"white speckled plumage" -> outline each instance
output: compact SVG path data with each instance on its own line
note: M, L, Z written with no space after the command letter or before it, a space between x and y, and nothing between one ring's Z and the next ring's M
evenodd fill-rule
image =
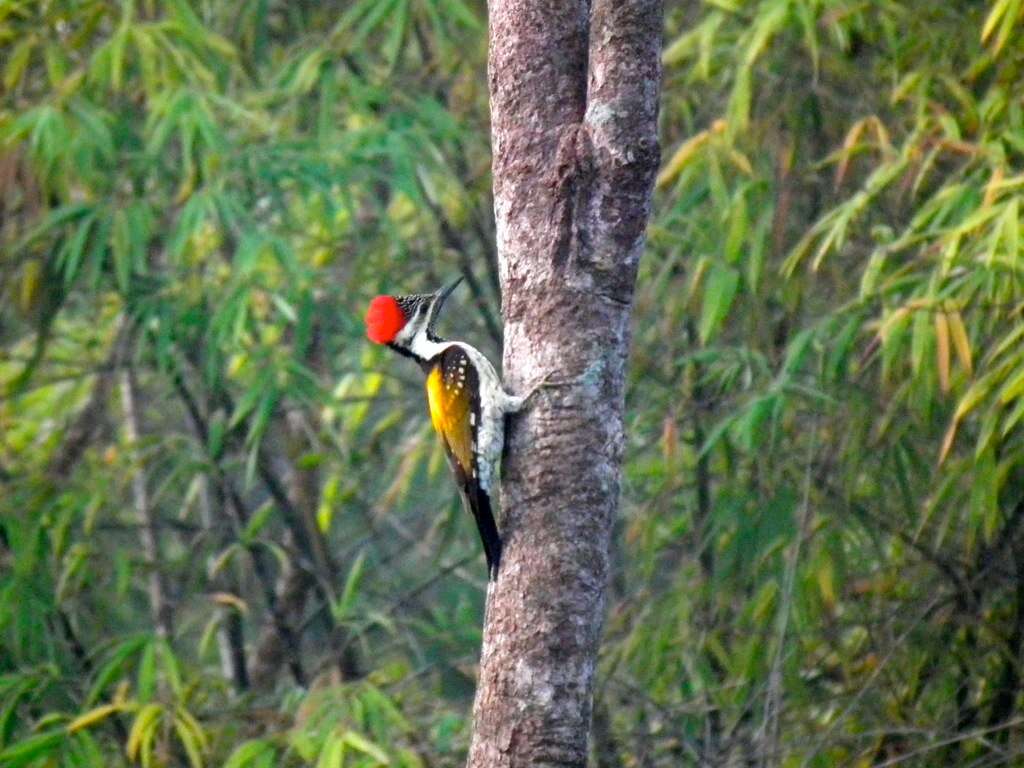
M504 415L520 411L530 396L517 396L506 392L493 365L479 350L463 342L442 340L431 337L428 326L429 313L425 305L395 338L395 344L405 348L419 359L431 360L449 348L455 346L463 350L476 370L479 382L480 422L478 426L475 422L475 416L471 416L471 424L475 429L474 449L477 466L477 479L482 489L489 494L497 477L498 466L504 446ZM459 373L456 386L461 388L465 384L466 372L464 368Z

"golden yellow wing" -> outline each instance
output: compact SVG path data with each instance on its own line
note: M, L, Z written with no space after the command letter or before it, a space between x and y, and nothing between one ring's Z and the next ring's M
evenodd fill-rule
M497 577L502 551L502 544L487 493L479 484L476 461L476 431L480 421L479 376L465 351L459 347L451 346L433 360L426 382L427 399L432 422L441 437L458 484L461 496L476 522L487 560L489 580Z
M454 346L448 348L435 359L426 382L428 405L433 425L444 443L458 480L464 484L475 476L475 427L479 420L479 381L475 369L464 350Z

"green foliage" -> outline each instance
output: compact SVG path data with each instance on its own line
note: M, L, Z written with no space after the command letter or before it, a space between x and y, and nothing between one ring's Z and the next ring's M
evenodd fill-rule
M425 416L417 375L362 340L361 311L377 291L430 290L456 271L471 277L468 310L445 321L496 357L499 301L490 211L484 7L455 0L375 0L307 5L146 0L34 3L0 0L0 765L289 766L459 765L464 760L485 580L472 525L459 510ZM668 8L662 129L665 157L638 288L623 508L595 712L595 754L603 765L716 765L758 760L780 765L939 765L1019 762L1024 562L1024 338L1020 200L1024 154L1020 0L962 3L819 0L719 0ZM138 414L124 407L122 371L138 379ZM246 657L248 680L238 676L233 650Z
M670 15L665 113L668 146L651 246L640 281L638 330L632 398L635 454L628 460L627 535L629 559L606 661L613 732L647 728L646 754L723 760L761 755L785 765L1012 763L1021 755L1013 713L1019 699L1020 603L1021 433L1021 300L1018 191L1022 130L1019 97L1020 40L993 32L1020 10L997 2L988 9L956 5L819 2L712 3L696 14ZM638 685L651 698L631 706Z

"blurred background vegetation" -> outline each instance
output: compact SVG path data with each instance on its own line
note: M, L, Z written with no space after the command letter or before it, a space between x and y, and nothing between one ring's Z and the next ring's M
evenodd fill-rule
M486 575L472 523L461 511L425 414L418 370L363 341L361 313L374 293L431 290L456 273L468 281L444 328L499 357L501 326L490 197L484 4L476 0L363 0L316 3L202 0L0 0L0 766L457 766L465 758ZM694 0L667 3L662 130L664 157L638 290L628 413L630 437L592 736L594 765L984 766L1024 764L1024 305L1021 192L1024 187L1023 0Z

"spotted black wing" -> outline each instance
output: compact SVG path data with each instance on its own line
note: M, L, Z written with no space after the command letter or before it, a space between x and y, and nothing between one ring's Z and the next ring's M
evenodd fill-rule
M480 402L480 383L477 370L465 350L453 344L433 359L426 384L429 409L433 425L441 438L464 501L476 520L487 559L491 579L496 575L501 552L501 544L487 492L479 484L476 451L477 447L476 434L481 417Z
M451 345L436 357L427 378L426 386L431 420L436 430L443 440L460 483L475 477L476 469L476 446L475 433L480 417L480 398L478 374L467 353L460 347Z

